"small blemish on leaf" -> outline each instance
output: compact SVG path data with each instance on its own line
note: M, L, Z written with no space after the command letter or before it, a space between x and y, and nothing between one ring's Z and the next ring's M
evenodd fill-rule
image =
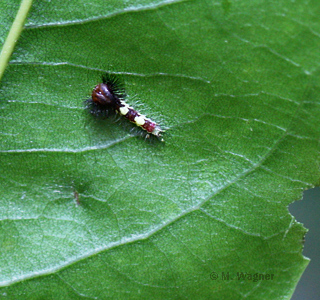
M76 201L76 204L79 205L80 205L79 193L75 190L74 191L74 197Z

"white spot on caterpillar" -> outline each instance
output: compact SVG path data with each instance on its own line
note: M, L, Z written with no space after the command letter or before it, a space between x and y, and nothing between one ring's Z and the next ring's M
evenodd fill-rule
M129 108L126 104L126 106L120 107L119 110L120 114L125 115L129 112Z
M144 125L145 121L145 117L141 115L142 116L136 116L134 120L135 123L139 126L140 126Z

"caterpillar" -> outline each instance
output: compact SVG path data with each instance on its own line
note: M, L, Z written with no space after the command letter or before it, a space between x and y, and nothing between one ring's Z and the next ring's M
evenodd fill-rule
M88 105L92 114L103 114L107 115L108 111L112 110L121 115L144 130L149 134L151 134L159 138L163 141L162 137L162 133L164 132L158 124L137 111L132 107L128 105L125 101L126 95L123 83L113 74L106 73L102 77L102 83L95 86L92 92L91 98L86 101Z

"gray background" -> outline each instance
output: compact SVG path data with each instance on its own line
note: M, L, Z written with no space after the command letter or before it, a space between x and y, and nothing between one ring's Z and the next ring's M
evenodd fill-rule
M309 229L308 233L306 234L303 255L311 259L309 264L301 278L298 284L291 300L320 300L320 188L318 187L304 192L303 199L302 201L297 201L290 205L289 208L290 213L301 223L303 223L305 227Z

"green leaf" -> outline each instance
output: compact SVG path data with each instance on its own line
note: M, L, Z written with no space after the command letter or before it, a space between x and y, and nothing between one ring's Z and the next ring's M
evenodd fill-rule
M319 119L320 115L319 86L319 2L284 1L280 3L265 1L108 1L94 0L87 2L72 0L67 6L64 1L36 1L3 78L0 88L1 143L0 148L1 199L0 204L0 295L10 299L289 299L308 261L302 255L302 241L306 230L288 213L288 204L302 197L302 191L319 183ZM166 129L165 142L149 142L130 130L135 126L111 119L96 119L85 110L83 102L106 71L118 74L126 84L128 102ZM250 274L264 274L264 278L250 278Z

